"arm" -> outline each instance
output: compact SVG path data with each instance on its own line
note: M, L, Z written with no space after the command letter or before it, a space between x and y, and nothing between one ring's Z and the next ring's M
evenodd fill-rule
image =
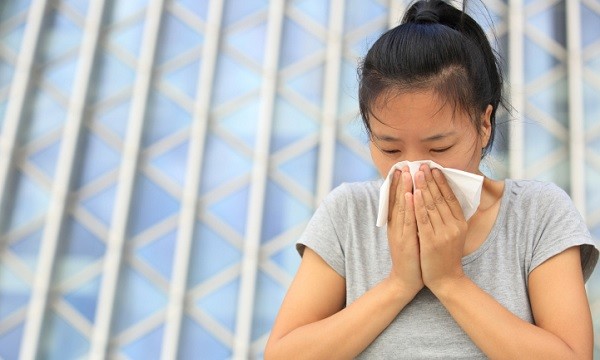
M355 357L369 345L389 324L414 295L397 286L395 282L386 279L366 293L355 302L345 308L345 280L322 260L315 252L307 247L298 272L285 298L265 349L265 359L343 359Z
M573 247L545 261L529 274L529 297L536 325L531 324L514 315L463 274L461 260L466 230L466 224L459 205L440 172L431 173L427 168L422 173L417 175L417 188L415 195L415 211L420 236L422 275L425 283L479 348L490 358L565 359L591 359L593 345L591 317L582 274L579 247Z
M393 320L397 315L412 299L423 286L420 270L416 229L416 223L411 195L412 181L408 172L397 171L393 179L390 194L390 214L388 220L388 237L392 261L392 270L389 276L350 305L345 307L346 292L345 279L334 270L310 248L306 248L300 267L288 291L278 315L265 350L265 359L284 359L295 358L318 359L353 358L365 349Z
M500 305L497 301L464 276L440 284L433 292L448 310L456 321L484 353L491 358L563 359L591 359L593 344L591 317L580 266L579 247L573 247L551 258L536 268L529 277L530 300L536 324L531 324L519 318Z

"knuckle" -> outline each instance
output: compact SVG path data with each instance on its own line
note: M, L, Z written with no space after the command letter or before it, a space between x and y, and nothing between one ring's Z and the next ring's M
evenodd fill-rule
M436 204L434 203L429 203L425 205L425 206L428 211L434 211L436 208Z
M437 204L441 204L445 202L445 200L443 196L439 194L434 197L434 203Z
M453 194L448 194L445 198L446 202L451 203L457 202L458 201L455 195Z

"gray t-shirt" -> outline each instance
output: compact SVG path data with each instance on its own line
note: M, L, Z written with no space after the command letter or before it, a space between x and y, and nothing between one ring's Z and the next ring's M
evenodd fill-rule
M551 183L526 180L506 180L498 216L489 236L479 248L462 259L464 271L473 281L505 307L523 320L534 323L528 296L528 275L539 265L551 257L573 246L581 245L583 275L588 279L598 260L598 249L580 215L565 192ZM343 184L332 191L317 210L297 244L298 251L302 254L305 246L310 247L346 280L346 304L351 303L388 276L391 268L386 227L375 227L381 181ZM486 358L483 354L457 324L445 308L428 289L424 288L400 313L396 318L358 358L383 359L465 359Z

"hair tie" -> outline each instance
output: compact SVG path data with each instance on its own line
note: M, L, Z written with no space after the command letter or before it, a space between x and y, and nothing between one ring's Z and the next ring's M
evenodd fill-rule
M437 13L432 10L428 9L424 9L416 14L414 18L414 22L419 23L438 23L439 21L439 17Z

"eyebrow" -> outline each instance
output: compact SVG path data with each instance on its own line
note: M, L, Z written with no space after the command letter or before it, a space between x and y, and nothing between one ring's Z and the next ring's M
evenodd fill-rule
M423 139L421 140L425 142L430 142L440 140L456 134L456 132L454 131L451 131L447 132L433 135ZM378 140L386 142L391 142L402 141L401 139L393 137L394 136L384 135L378 135L374 133L371 134Z

